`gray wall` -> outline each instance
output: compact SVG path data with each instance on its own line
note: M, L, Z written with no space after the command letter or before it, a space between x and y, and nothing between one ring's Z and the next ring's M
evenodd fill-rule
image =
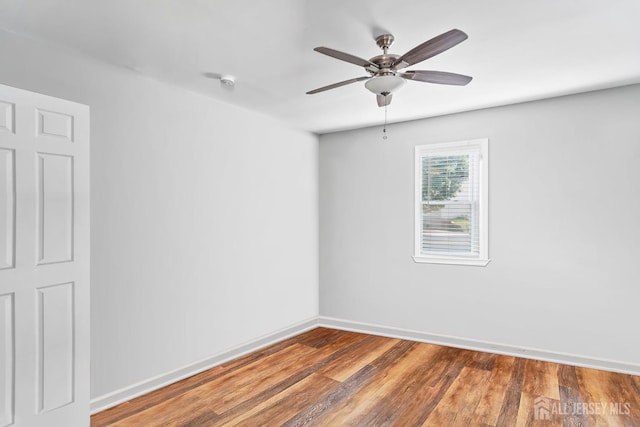
M381 127L323 135L320 139L320 314L324 316L450 336L640 364L637 335L640 288L640 118L640 85L391 125L387 142L381 140ZM452 266L417 264L412 261L414 176L413 149L415 145L489 137L490 256L493 261L486 267Z
M0 32L0 51L7 60L0 66L0 83L89 104L92 112L92 398L97 397L168 372L318 314L318 207L320 214L320 314L350 320L636 363L640 362L636 335L640 248L640 191L640 86L635 86L389 126L390 140L382 141L379 127L320 136L320 207L317 189L318 144L316 136L292 130L268 118L43 44ZM410 257L413 246L413 147L417 144L490 137L490 263L487 268L414 264Z
M138 75L72 54L56 47L0 32L0 51L4 59L0 71L0 83L84 103L91 107L91 222L92 336L91 359L92 398L95 398L179 368L318 315L318 277L317 136L292 130L262 115L240 109Z

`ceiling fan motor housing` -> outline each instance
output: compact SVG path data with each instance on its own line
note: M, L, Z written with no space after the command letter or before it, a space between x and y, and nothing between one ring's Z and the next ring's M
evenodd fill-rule
M369 61L377 65L379 69L375 74L382 75L391 74L395 74L395 69L394 71L392 67L396 60L400 56L392 54L384 54L373 57Z

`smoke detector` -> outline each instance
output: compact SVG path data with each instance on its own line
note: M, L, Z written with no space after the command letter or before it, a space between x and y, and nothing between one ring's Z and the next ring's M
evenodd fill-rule
M210 79L220 80L220 86L225 89L229 90L233 90L236 82L236 77L232 75L228 74L220 74L212 72L204 72L203 76Z
M235 85L235 77L231 75L223 75L220 77L220 81L222 86L230 89L234 87Z

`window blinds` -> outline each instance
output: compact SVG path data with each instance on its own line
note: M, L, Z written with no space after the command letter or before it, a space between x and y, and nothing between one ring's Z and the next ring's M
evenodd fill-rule
M436 255L470 257L478 257L480 252L479 202L480 198L480 172L481 150L475 146L442 152L429 152L421 154L421 182L422 206L420 230L420 251L422 255Z

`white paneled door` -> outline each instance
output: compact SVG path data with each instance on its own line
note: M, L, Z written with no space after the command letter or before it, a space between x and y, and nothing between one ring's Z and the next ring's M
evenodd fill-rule
M72 102L0 85L0 426L41 427L69 427L89 425L89 107Z

